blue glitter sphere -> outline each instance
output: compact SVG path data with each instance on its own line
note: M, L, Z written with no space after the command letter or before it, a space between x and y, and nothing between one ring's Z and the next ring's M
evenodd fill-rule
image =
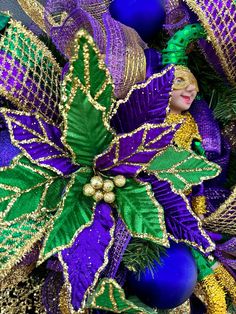
M113 18L119 21L124 24L133 28L139 33L143 40L147 41L153 38L156 34L162 27L164 23L165 17L165 13L163 1L159 0L115 0L111 2L109 9L111 14Z
M166 255L162 255L160 261L161 265L156 262L154 268L154 275L147 268L141 275L139 280L136 274L130 273L128 277L128 286L129 292L138 296L141 301L152 308L167 309L175 308L185 302L191 295L197 282L197 266L189 248L184 244L177 244L171 241L171 247L166 250Z

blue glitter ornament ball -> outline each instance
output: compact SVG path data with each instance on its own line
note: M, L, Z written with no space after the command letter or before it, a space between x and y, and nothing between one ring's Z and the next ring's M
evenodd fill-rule
M151 274L150 270L146 269L141 275L139 281L135 273L129 273L128 280L128 288L129 292L138 296L141 301L152 308L167 309L175 308L185 302L191 295L197 282L197 266L189 248L184 244L177 244L171 241L171 247L166 250L166 255L161 255L161 265L155 262L154 271L154 275Z
M124 24L133 28L139 33L143 40L147 41L155 37L157 33L162 27L164 23L165 17L165 13L163 1L159 0L115 0L111 2L109 9L111 14L113 18L119 21Z

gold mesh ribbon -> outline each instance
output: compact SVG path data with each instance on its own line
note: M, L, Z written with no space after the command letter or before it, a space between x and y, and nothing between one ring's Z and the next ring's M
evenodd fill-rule
M198 215L202 215L206 213L207 212L206 207L206 200L205 196L196 196L194 197L193 197L191 201L192 205L192 208L194 212Z
M228 293L232 299L233 303L236 304L236 282L232 276L230 274L223 266L224 265L219 265L214 271L214 273L218 281L222 288L224 288Z
M199 284L200 288L204 294L205 299L207 304L207 314L225 314L227 313L227 309L225 297L225 294L222 288L219 284L214 274L210 274L202 280Z
M232 234L232 235L236 235L236 187L235 187L230 196L215 212L205 219L203 221L203 225L208 229L217 232Z
M234 85L236 84L236 52L235 37L236 17L236 13L235 4L231 1L213 0L215 1L203 0L184 0L187 4L193 11L198 17L201 23L204 27L208 35L208 39L209 39L216 52L222 67L229 81Z

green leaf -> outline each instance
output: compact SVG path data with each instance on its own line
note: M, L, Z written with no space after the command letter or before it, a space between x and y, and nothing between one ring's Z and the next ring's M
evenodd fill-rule
M0 222L0 265L1 273L0 277L5 276L12 268L14 266L30 251L37 241L39 241L45 234L47 230L47 226L52 218L52 214L46 212L31 215L31 217L27 218L26 217L17 219L17 222Z
M54 211L60 201L64 187L66 186L67 180L60 177L50 170L45 169L33 164L25 157L15 159L10 167L0 168L0 208L1 218L5 221L12 221L20 217L32 217L32 213L34 215L48 211Z
M165 228L164 215L163 210L161 206L156 200L151 189L151 186L147 183L139 182L132 179L127 179L125 187L121 188L117 188L116 193L116 197L117 209L126 225L133 237L143 238L154 242L163 245L168 246L168 241L166 232Z
M90 224L92 220L92 211L94 204L93 198L84 196L83 191L83 186L88 183L91 177L92 173L88 168L80 168L77 172L72 175L71 180L67 186L65 194L61 202L60 207L53 224L50 229L48 233L48 237L44 240L44 245L40 259L43 260L47 258L58 251L70 246L74 238L82 229Z
M111 78L108 71L105 66L103 59L96 46L91 36L87 34L83 29L78 34L76 41L75 54L72 59L69 71L64 80L62 91L62 97L64 108L65 125L64 136L64 140L68 145L73 154L74 161L83 165L92 165L94 157L102 152L108 146L112 139L112 136L109 130L109 125L107 121L107 113L113 101L113 86Z
M202 157L183 149L177 148L173 146L169 146L168 148L161 153L152 161L147 169L148 173L154 173L158 178L166 180L171 183L173 187L177 190L185 190L189 189L193 185L199 184L205 180L213 178L220 173L220 167L216 164L208 161L206 158Z
M150 314L145 308L137 306L132 302L126 299L125 294L123 290L114 279L103 278L99 283L94 294L89 299L87 307L94 309L99 309L116 313L125 313L133 314L137 313Z
M1 12L0 15L0 31L4 29L8 23L10 19L10 16L7 15Z

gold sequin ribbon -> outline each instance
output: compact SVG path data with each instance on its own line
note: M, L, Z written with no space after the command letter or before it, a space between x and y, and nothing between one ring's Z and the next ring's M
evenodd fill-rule
M193 139L196 139L201 141L201 137L199 133L197 125L194 119L191 114L187 112L188 113L180 114L169 113L166 119L167 124L177 123L182 121L184 117L185 119L182 123L182 124L178 130L175 134L174 139L174 143L179 147L190 150L191 148L192 143Z
M236 304L236 282L229 272L225 269L223 265L219 265L214 271L214 273L218 281L222 288L224 288L228 293L232 299L233 303Z
M202 215L206 213L207 212L206 207L206 200L205 196L195 196L194 198L193 196L191 202L193 211L198 215Z
M211 274L207 276L200 282L200 286L203 291L207 304L207 314L225 314L227 313L227 309L224 290L222 288L218 282L214 274Z

